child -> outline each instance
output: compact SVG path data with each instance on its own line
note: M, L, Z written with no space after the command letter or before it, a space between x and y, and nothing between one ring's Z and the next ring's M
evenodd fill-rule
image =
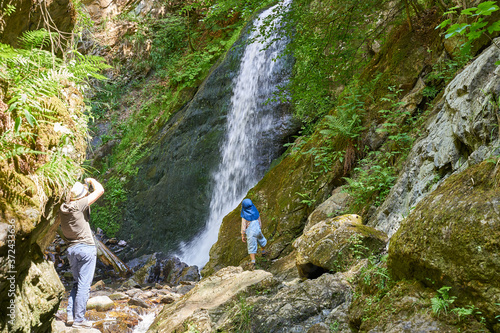
M263 249L267 243L266 239L263 235L261 229L262 226L259 212L250 199L247 198L242 201L242 205L241 216L242 217L241 228L242 241L247 243L247 247L251 260L251 264L250 268L253 269L255 268L255 254L256 254L258 245L260 245Z

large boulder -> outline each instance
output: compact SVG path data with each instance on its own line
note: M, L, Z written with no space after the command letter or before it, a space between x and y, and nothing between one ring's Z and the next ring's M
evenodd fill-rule
M262 283L237 294L238 298L214 308L208 309L197 308L184 322L187 329L204 333L215 332L278 332L282 333L295 332L324 332L324 328L334 325L338 332L350 332L347 313L352 297L352 291L348 282L342 274L324 274L318 279L302 281L298 280L285 282L281 284L274 280L269 283Z
M272 278L272 274L261 270L251 271L245 271L240 267L227 267L208 277L199 282L194 289L189 292L179 301L170 305L165 306L155 320L149 330L151 332L160 332L164 333L173 332L184 332L185 325L183 324L198 310L209 310L214 309L234 299L236 295L254 286Z
M454 78L446 88L443 98L436 104L433 115L427 122L424 129L422 138L414 144L401 173L396 183L389 194L372 219L367 223L385 232L390 236L396 232L402 220L410 213L412 209L450 175L460 172L472 165L477 164L493 155L498 155L498 106L495 98L500 92L500 68L494 64L500 59L500 48L491 46Z
M342 274L324 274L317 279L305 281L281 288L276 294L269 297L256 297L247 301L253 306L251 314L251 322L252 332L306 332L316 324L321 323L331 324L337 322L340 327L347 329L347 312L352 296L352 291L349 283Z
M473 318L462 318L459 323L447 320L432 313L431 308L431 299L437 294L434 290L427 288L417 281L406 281L404 280L397 283L390 291L383 295L379 301L374 302L375 297L368 298L360 297L355 298L351 304L349 315L351 327L356 327L359 332L382 333L410 333L414 332L427 333L439 332L444 333L475 332L486 332L485 325L480 323Z
M320 222L325 220L325 219L337 216L342 211L347 207L348 202L349 198L349 194L344 191L345 187L342 186L337 188L333 191L331 196L317 207L315 209L309 216L303 232L307 232L311 227Z
M450 294L458 297L456 303L463 306L473 305L480 310L491 325L496 325L496 331L500 331L500 326L495 318L500 312L500 280L497 275L500 270L500 212L499 206L500 200L500 173L495 161L486 161L449 178L430 195L421 201L392 237L389 249L389 259L388 264L396 279L416 279L427 285L436 287L451 286Z
M300 276L309 278L313 278L317 277L325 272L331 272L344 271L353 264L358 257L367 255L370 253L378 253L384 248L387 241L387 236L382 232L371 227L362 224L360 216L352 214L353 215L345 215L334 218L328 219L314 225L295 241L293 244L296 250L296 264Z

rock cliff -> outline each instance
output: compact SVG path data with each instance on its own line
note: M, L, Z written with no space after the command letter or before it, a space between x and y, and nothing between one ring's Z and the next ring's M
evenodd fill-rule
M64 290L51 261L46 260L43 252L54 238L58 224L56 218L61 201L67 190L59 187L54 172L72 177L72 173L62 161L82 163L85 155L86 143L85 131L81 129L87 125L80 119L84 108L83 97L74 83L62 79L58 83L60 89L58 97L40 98L39 102L52 109L52 121L40 121L38 126L30 126L27 121L21 125L12 112L5 107L12 97L12 91L17 88L6 79L2 57L2 78L0 82L0 135L2 139L2 157L0 161L0 274L0 332L50 332L52 320ZM30 1L2 1L0 11L11 10L10 15L4 15L0 21L0 42L16 46L20 34L25 31L44 27L50 17L54 18L51 27L65 33L71 31L75 23L76 13L70 1L44 1L34 3ZM24 155L22 150L9 155L4 149L5 137L12 133L15 126L23 128L28 127L33 143L29 147L40 153L32 155ZM66 144L67 158L57 159L57 149Z

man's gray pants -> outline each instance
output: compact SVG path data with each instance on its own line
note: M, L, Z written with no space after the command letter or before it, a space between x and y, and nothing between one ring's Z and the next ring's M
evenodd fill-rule
M73 287L69 296L67 309L68 317L73 316L75 322L81 322L85 320L86 305L87 303L96 265L96 247L92 245L82 244L78 244L68 248L68 256L73 276Z

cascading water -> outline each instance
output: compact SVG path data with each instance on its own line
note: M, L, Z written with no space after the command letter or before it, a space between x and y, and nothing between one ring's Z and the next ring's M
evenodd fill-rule
M265 42L258 39L247 45L242 59L239 73L233 81L234 88L231 100L232 105L227 117L227 132L226 137L221 147L221 162L217 171L212 177L214 185L210 205L210 210L204 230L190 242L181 244L179 258L188 264L202 267L209 261L209 251L211 247L217 240L219 228L224 217L240 203L248 191L260 180L279 151L276 140L281 131L283 124L290 121L290 116L284 116L277 112L281 104L277 102L268 102L268 100L288 78L288 74L283 74L286 60L277 56L283 53L287 43L286 39L271 35L269 40L276 40L264 50ZM288 6L289 0L283 4L274 6L261 13L254 23L254 28L249 39L257 38L258 32L265 19L276 11L278 6ZM275 18L271 24L276 26L280 23Z

